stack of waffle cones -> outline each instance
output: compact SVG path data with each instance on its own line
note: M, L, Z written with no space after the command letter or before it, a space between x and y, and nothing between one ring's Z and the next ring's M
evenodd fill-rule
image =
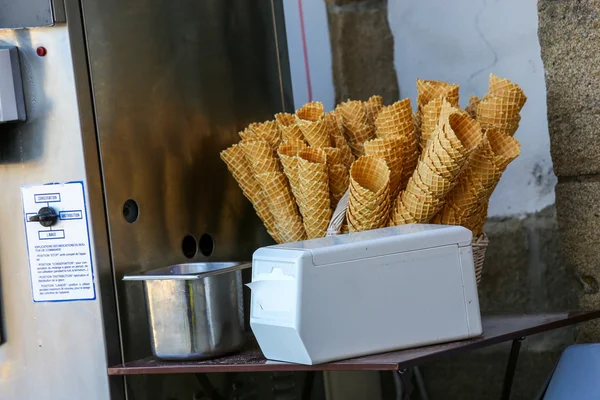
M350 184L347 215L348 227L350 232L356 232L385 227L389 218L390 196L389 186L390 178L390 172L385 162L382 158L370 156L361 156L353 165L350 172Z
M520 112L527 99L522 89L517 85L506 79L500 78L492 74L490 74L488 93L482 98L477 106L477 119L480 123L483 129L494 128L503 131L507 134L512 136L518 128L520 119Z
M419 145L422 152L426 147L428 142L433 136L439 120L444 99L455 107L458 106L459 94L459 86L454 84L449 84L443 81L425 80L417 79L417 93L418 91L417 104L418 108L416 118L418 122L420 134L420 140Z
M278 235L283 242L303 240L307 237L293 196L287 179L281 169L281 165L274 150L271 146L271 142L264 140L255 140L253 141L242 141L241 145L245 158L249 163L254 176L262 190L265 199L268 205L269 209L275 220L275 227Z
M434 223L464 225L478 235L482 233L490 197L507 165L519 154L519 144L512 136L518 126L521 109L527 100L521 88L512 82L491 75L488 92L481 99L473 95L464 111L458 107L458 86L439 81L417 80L418 98L414 113L409 98L385 106L380 96L374 96L365 101L348 100L327 113L319 101L306 104L293 113L278 113L273 121L251 124L239 134L241 141L220 153L222 159L274 239L279 243L322 237L331 232L336 233L353 232L408 223Z
M392 217L391 224L396 225L408 223L427 223L442 207L446 196L455 185L459 174L470 155L477 147L482 139L482 133L479 124L465 112L452 106L445 100L440 113L445 117L441 118L433 137L429 142L423 153L413 174L409 180L406 188L396 200Z
M520 146L517 140L502 131L491 128L487 130L482 142L473 153L470 158L467 167L461 174L457 184L447 196L443 207L431 222L436 223L454 225L462 225L474 230L484 224L480 222L485 216L481 214L483 207L487 212L487 203L503 172L511 161L515 159L520 153ZM473 232L477 234L482 232Z
M371 119L374 114L372 107L367 108L363 102L356 100L350 100L339 105L336 110L339 115L341 115L345 132L345 136L354 156L359 157L364 154L364 143L375 136L375 128Z
M393 136L397 136L401 138L399 143L402 147L402 169L399 186L395 189L400 190L404 189L416 165L419 156L418 143L412 112L412 108L410 103L410 99L404 99L381 109L375 122L377 138L383 138Z

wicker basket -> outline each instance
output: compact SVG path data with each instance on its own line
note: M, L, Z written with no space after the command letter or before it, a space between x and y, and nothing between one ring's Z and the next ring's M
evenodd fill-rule
M472 243L473 255L475 268L476 278L477 285L479 286L481 279L486 250L489 243L487 236L483 233L474 239Z
M485 233L483 233L474 239L472 243L473 254L477 285L479 286L481 279L485 255L489 241ZM332 216L327 233L327 236L331 236L339 234L342 225L344 221L348 202L348 197L349 193L348 190L340 200Z

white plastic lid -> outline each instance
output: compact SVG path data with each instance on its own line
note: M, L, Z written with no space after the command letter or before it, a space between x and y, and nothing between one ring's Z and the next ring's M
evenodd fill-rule
M397 253L451 245L465 246L470 244L472 240L472 232L464 227L439 225L410 224L400 226L390 227L367 231L327 237L303 241L270 246L266 249L297 250L309 251L312 255L314 265L324 265Z

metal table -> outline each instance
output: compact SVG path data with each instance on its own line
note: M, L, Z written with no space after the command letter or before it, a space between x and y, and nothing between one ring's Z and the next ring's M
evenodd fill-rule
M511 315L505 316L491 316L483 317L483 336L474 339L384 353L318 365L302 365L266 360L255 342L250 340L247 347L237 354L213 360L169 362L150 357L113 366L108 369L109 375L160 374L238 372L312 371L397 371L405 385L409 388L410 384L406 379L404 373L408 368L416 367L432 361L512 340L511 348L504 379L502 399L509 399L513 379L522 340L528 336L594 319L600 317L600 310L557 313Z

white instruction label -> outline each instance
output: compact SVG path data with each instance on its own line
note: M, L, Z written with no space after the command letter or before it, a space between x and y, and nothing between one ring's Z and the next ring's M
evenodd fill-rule
M22 196L33 297L33 302L92 300L96 298L84 191L83 182L71 182L63 184L52 184L22 187ZM39 222L40 210L56 214L54 223L44 226Z

